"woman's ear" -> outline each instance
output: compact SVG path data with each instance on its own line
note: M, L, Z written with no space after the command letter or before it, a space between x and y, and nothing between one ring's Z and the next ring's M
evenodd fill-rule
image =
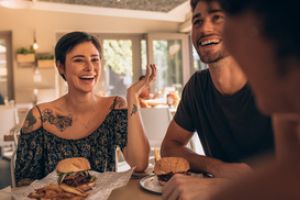
M64 75L65 73L65 66L63 64L62 65L60 61L56 61L56 66L60 75Z

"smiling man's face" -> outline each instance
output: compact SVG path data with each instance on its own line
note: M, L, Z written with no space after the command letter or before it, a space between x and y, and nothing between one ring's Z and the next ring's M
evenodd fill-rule
M217 62L223 58L229 55L225 49L223 43L222 34L224 25L224 21L225 15L218 2L216 1L209 2L203 1L199 1L193 13L193 17L192 22L193 26L192 31L192 38L194 46L199 54L200 58L203 62L208 64Z

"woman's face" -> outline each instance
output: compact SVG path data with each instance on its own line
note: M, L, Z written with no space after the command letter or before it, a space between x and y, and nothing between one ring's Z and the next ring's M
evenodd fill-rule
M287 97L286 92L288 86L286 78L280 75L277 69L278 65L276 55L274 50L275 48L269 40L261 34L260 22L254 14L248 12L237 16L227 16L224 29L224 38L226 47L235 58L247 76L249 81L256 96L257 102L262 111L268 114L275 112L283 112L288 111L287 101L289 97Z
M83 42L74 47L66 56L65 67L59 69L62 70L68 84L69 90L78 90L85 93L87 92L91 92L98 81L100 74L101 63L100 56L99 52L92 42Z

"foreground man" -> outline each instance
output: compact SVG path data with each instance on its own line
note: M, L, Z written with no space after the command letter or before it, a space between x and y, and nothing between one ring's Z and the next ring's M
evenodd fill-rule
M276 142L276 163L271 163L254 176L248 177L237 183L232 187L228 188L211 199L216 200L237 200L241 199L246 200L280 200L284 199L293 200L300 200L300 194L299 186L300 172L300 72L300 42L299 38L300 32L300 19L298 15L299 9L299 1L291 0L282 1L274 0L272 2L265 0L246 0L242 1L234 0L224 0L224 7L228 13L228 17L224 34L228 48L236 58L247 75L256 95L259 108L265 113L274 115L274 127ZM199 195L199 199L203 195Z

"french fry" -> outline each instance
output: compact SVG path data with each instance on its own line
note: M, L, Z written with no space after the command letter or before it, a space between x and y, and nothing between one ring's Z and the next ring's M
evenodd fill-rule
M41 200L84 200L88 195L88 194L77 189L63 184L62 185L52 184L48 184L50 185L40 188L36 189L35 191L30 193L28 196L29 198Z
M154 154L155 162L156 162L161 159L161 157L160 153L159 148L154 148Z
M87 195L87 193L82 192L78 190L77 189L64 184L61 184L60 186L64 191L75 194L79 196L86 197Z

